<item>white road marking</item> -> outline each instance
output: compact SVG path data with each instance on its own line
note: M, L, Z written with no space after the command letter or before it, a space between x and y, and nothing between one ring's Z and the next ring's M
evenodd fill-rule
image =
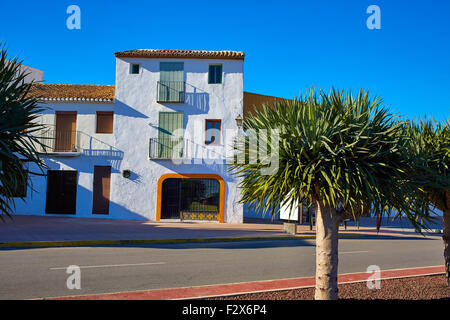
M83 266L78 266L82 269L95 268L99 268L118 267L139 266L152 265L159 265L166 264L166 262L152 262L151 263L147 263L127 264L123 264L107 265L103 265ZM48 269L52 270L65 270L68 268L66 267L55 267L51 268Z
M348 252L339 252L339 254L350 254L363 253L367 253L370 251L350 251ZM315 254L316 253L312 254L315 255Z
M350 251L348 252L339 252L339 254L346 254L361 253L366 253L370 251Z

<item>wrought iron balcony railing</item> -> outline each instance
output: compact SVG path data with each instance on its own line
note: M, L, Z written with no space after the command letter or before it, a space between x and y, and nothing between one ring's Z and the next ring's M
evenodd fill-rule
M166 138L150 138L149 143L149 159L178 159L182 158L185 150L183 137L168 137Z
M159 81L157 84L157 102L162 103L185 103L185 82L181 81Z
M49 129L50 130L44 130L37 134L40 141L45 147L41 146L38 147L39 151L43 153L68 153L79 152L81 151L80 144L80 136L78 131L65 131Z

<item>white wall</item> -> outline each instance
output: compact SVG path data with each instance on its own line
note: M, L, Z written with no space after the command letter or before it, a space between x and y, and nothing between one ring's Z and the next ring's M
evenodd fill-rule
M168 173L185 173L218 174L226 181L225 222L243 222L243 206L237 203L239 196L236 179L228 174L226 164L210 164L199 158L197 164L191 163L178 165L169 160L148 160L148 138L158 138L159 111L184 111L184 124L187 136L194 141L198 149L224 153L224 146L205 146L205 119L222 119L222 131L229 129L237 130L235 118L243 113L243 62L234 60L152 59L117 59L116 70L116 99L115 106L118 117L115 128L115 145L125 153L121 169L131 169L135 179L120 179L114 189L111 198L116 199L120 208L126 208L139 215L152 220L156 219L157 181L162 175ZM157 104L157 83L159 79L159 65L161 61L184 62L184 73L186 85L186 104ZM222 84L208 84L208 71L209 63L222 63L224 74ZM138 75L129 74L129 63L139 63L141 67Z
M195 148L202 151L213 151L224 154L226 145L212 146L205 145L205 119L222 119L222 132L231 129L237 132L236 117L243 114L243 61L233 60L117 59L116 70L116 95L114 104L62 103L45 104L49 109L41 119L42 123L53 124L55 111L77 111L77 130L81 132L81 146L83 150L81 156L70 158L46 157L46 162L51 170L78 170L77 209L76 217L97 217L102 218L152 220L156 220L157 186L158 179L165 173L176 173L217 174L225 180L225 222L241 223L243 219L243 206L238 203L240 196L237 186L238 180L229 174L223 161L211 163L212 154L205 160L198 156L184 164L176 164L169 160L149 160L149 138L158 138L159 111L183 111L186 134L193 142ZM161 61L183 61L186 86L186 104L157 104L157 83L159 79L159 65ZM99 215L92 215L93 165L112 165L110 208L109 216ZM42 177L33 177L34 188L39 192L28 192L27 203L17 202L17 214L45 215L46 179ZM109 111L114 111L114 134L96 134L96 111ZM223 63L223 84L208 84L208 63ZM129 74L129 62L141 63L141 72L137 75ZM132 173L130 178L124 178L121 172L128 168Z
M47 109L38 120L39 123L47 125L55 125L55 111L77 111L77 130L80 137L80 143L82 150L81 155L76 157L66 157L44 156L42 157L50 170L78 170L77 205L76 217L97 217L102 218L102 215L92 215L92 203L93 173L95 165L108 165L112 167L111 181L113 186L115 180L120 176L119 172L120 164L123 153L113 146L114 141L113 134L96 134L96 111L114 111L114 107L113 103L107 104L75 103L47 103L42 105ZM27 191L26 203L20 200L16 201L16 214L45 215L46 191L47 186L45 177L31 175L34 191L33 193L30 188ZM33 166L29 168L37 172L37 167Z
M39 82L37 83L42 83L43 81L43 71L35 68L30 67L26 65L22 65L21 68L23 70L29 74L24 78L25 82L29 83L32 81Z

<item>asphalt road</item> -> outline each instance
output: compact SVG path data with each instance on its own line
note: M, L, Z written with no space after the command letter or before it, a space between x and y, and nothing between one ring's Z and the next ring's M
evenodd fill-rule
M204 285L314 276L314 240L278 240L276 241L252 241L232 242L165 244L146 246L137 246L28 249L0 250L0 299L27 299L140 290ZM390 239L392 238L379 238L341 239L339 243L340 256L339 273L365 272L369 265L378 265L382 270L389 269L443 265L443 245L440 237ZM81 266L81 289L69 290L66 285L67 277L66 268L71 265Z

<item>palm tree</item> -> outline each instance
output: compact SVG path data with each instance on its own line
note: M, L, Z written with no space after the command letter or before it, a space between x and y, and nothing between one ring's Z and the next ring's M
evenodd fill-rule
M413 172L416 180L421 182L419 187L427 192L424 196L415 197L415 201L429 211L430 206L437 208L443 212L443 231L444 255L447 283L450 287L450 185L450 119L445 123L433 122L425 119L417 123L409 122L407 127L406 127L411 137L411 157L416 157L418 160Z
M43 109L37 106L37 98L32 98L29 94L32 84L24 81L27 74L16 57L10 60L7 57L7 51L4 46L0 43L0 217L2 220L4 215L10 216L15 206L14 198L17 196L18 191L21 187L31 185L29 174L43 174L42 170L45 166L36 150L36 146L43 146L36 136L37 131L42 129L41 125L37 124L35 120ZM39 172L32 172L24 166L24 163L36 164Z
M282 101L270 107L264 106L262 110L245 119L244 124L248 132L255 131L263 143L258 144L260 153L267 153L268 158L275 149L271 143L273 138L266 133L267 129L279 129L279 169L270 176L260 173L269 160L262 156L257 163L250 161L233 161L229 168L241 179L242 201L257 210L274 215L280 206L294 206L303 202L314 204L317 209L316 216L316 278L315 299L337 299L338 247L338 225L349 216L357 217L369 209L403 212L413 221L423 213L414 211L404 195L412 190L413 186L407 174L410 164L403 151L407 147L408 141L401 124L381 105L382 99L378 97L369 98L369 93L361 90L356 96L332 89L329 94L316 93L312 88L308 94L298 99ZM240 139L235 147L239 156L248 159L252 154L247 141Z

